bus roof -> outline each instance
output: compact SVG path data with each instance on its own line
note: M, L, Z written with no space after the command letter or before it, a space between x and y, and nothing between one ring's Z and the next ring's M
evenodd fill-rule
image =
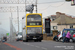
M26 13L29 14L43 14L41 13Z

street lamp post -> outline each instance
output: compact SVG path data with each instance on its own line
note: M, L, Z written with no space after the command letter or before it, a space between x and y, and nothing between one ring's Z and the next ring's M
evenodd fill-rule
M12 38L13 34L13 30L12 19L12 14L11 5L10 7L10 11L11 15L10 20L10 38L11 40L10 41L14 40Z
M18 25L18 33L19 31L19 16L18 5L17 8L17 13Z
M18 33L19 31L19 7L17 5L17 13L18 25ZM19 4L19 0L18 0L18 4Z

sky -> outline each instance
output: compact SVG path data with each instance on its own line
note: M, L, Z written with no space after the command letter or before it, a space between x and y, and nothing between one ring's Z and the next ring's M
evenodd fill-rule
M38 12L38 13L42 13L43 18L47 18L45 17L52 15L56 15L56 11L57 12L65 13L66 14L74 17L75 16L75 12L74 9L75 11L75 6L71 6L71 2L67 2L64 0L38 0L37 8ZM11 12L0 12L0 28L4 28L3 29L8 31L9 33L10 31L10 22ZM17 32L18 30L18 25L17 21L18 23L17 18L17 12L12 12L13 22L14 27L16 30ZM20 29L20 33L22 30L22 17L25 16L25 12L19 12L19 21L20 25L19 23L20 27L19 25ZM25 6L25 4L0 4L0 7L4 7L15 6Z

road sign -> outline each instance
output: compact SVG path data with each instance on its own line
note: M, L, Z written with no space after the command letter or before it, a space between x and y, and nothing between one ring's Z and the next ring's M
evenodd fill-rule
M9 33L6 33L7 36L9 36Z

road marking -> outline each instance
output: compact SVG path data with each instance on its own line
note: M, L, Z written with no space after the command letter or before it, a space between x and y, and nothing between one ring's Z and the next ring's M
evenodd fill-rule
M47 50L47 48L43 47L41 47L42 49Z
M52 41L53 43L53 40L41 40L44 42L48 42Z
M49 41L43 40L43 42L47 42Z
M35 46L35 47L40 48L39 46Z
M16 49L17 50L22 50L22 49L17 47L5 42L4 44Z
M40 48L44 50L47 50L47 48L38 46L34 46L34 45L28 43L24 43L25 44L31 46L38 48ZM23 44L23 43L22 43L22 44Z
M25 42L24 44L26 44Z
M35 45L31 45L29 46L33 46Z
M31 45L29 43L26 45Z

